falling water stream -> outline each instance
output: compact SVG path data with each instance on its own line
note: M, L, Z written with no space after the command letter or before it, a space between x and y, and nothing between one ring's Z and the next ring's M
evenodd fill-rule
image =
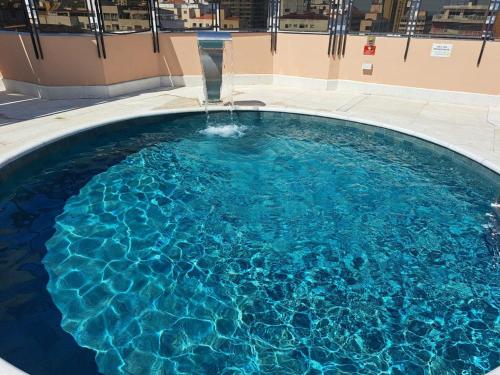
M234 107L234 62L232 41L230 33L218 32L202 32L198 34L198 43L200 59L202 70L204 101L206 116L206 129L202 130L202 134L226 137L239 137L243 135L246 128L235 123L233 115ZM230 115L230 122L225 124L217 123L212 124L210 120L209 109L209 105L222 105L228 108Z

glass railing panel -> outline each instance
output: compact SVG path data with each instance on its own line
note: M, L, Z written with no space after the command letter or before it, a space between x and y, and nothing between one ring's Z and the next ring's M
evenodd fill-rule
M370 34L406 34L407 17L410 4L410 0L354 0L351 17L350 28L350 32Z
M281 0L280 18L280 22L279 26L281 31L312 32L324 32L328 31L328 22L330 5L328 0Z
M421 7L422 18L417 26L416 34L440 37L475 38L481 38L483 30L488 14L489 4L489 0L475 0L469 1L451 0L422 0Z
M147 0L137 0L115 1L104 0L101 2L102 14L104 25L104 31L110 33L127 33L147 31L150 30L151 25L150 16L150 12Z
M204 30L208 30L213 27L215 16L211 2L207 0L167 0L159 2L159 11L160 28L164 30L187 30L191 29Z
M19 31L23 31L28 30L26 26L27 22L26 15L24 9L24 5L22 0L0 0L0 29L5 30Z
M62 0L58 1L52 0L36 1L38 18L40 25L40 31L50 33L83 33L91 30L86 0Z
M229 31L233 30L248 31L266 31L268 26L268 0L221 0L220 5L220 29Z

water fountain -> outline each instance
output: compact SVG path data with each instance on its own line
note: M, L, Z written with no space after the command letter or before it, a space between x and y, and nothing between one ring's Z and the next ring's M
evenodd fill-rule
M234 121L233 114L234 105L233 94L233 57L232 38L230 33L224 32L200 32L198 35L198 41L199 53L202 69L202 73L204 93L204 103L207 116L207 128L201 132L207 135L213 135L225 137L238 137L243 135L246 127L237 125ZM210 124L210 120L208 108L212 104L226 105L230 113L230 124Z
M212 104L233 104L232 94L233 88L233 74L232 41L231 34L224 32L200 32L198 35L198 41L199 53L202 69L204 92L204 101L205 105Z

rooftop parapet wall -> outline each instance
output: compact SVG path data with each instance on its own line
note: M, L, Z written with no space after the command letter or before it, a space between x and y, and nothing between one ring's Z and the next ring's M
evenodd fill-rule
M497 70L500 59L500 42L488 42L483 59L478 68L476 64L482 41L462 40L412 39L407 61L403 59L406 42L406 38L376 37L376 52L374 56L363 55L366 36L348 36L346 52L343 58L327 55L328 35L279 33L276 54L270 52L270 33L233 33L234 71L237 75L295 77L327 82L348 81L496 95L500 95L500 75ZM151 33L143 33L124 35L105 35L106 59L98 59L94 36L88 35L40 35L45 59L37 60L34 55L29 35L10 32L0 32L0 71L5 79L25 82L46 86L103 86L155 77L172 77L201 76L201 70L195 33L160 33L160 54L153 53ZM452 44L452 51L450 57L431 57L431 50L434 43ZM373 69L370 73L362 70L363 63L373 64ZM275 80L276 85L283 81Z
M273 67L274 74L307 78L322 79L326 80L329 79L330 65L336 65L338 62L328 55L328 49L329 35L314 35L300 34L282 33L278 35L277 50L274 56Z
M273 55L270 49L270 45L271 41L269 33L233 33L232 38L234 65L234 74L273 74Z
M42 36L44 60L36 60L29 34L25 33L20 34L12 32L0 32L0 70L4 78L48 86L93 85L106 84L103 65L97 57L95 39L89 35L79 35L75 37L67 35L58 35Z
M40 35L44 56L44 60L37 60L34 55L29 35L3 31L0 35L0 51L9 51L0 57L0 70L4 78L47 86L78 86L107 85L168 75L201 75L201 67L199 61L195 34L162 34L160 40L160 54L154 54L152 48L152 39L150 33L119 35L105 35L106 59L100 59L97 54L95 38L90 35Z
M414 87L430 89L468 92L495 95L500 95L500 42L488 42L485 49L481 64L477 67L477 61L482 42L477 40L460 40L417 38L412 39L407 58L404 62L404 53L406 45L406 38L377 37L375 42L376 52L374 56L363 55L363 49L367 40L366 36L348 36L346 55L341 61L338 74L329 78L333 79L348 80L360 82ZM451 57L431 57L433 44L447 44L452 46ZM363 63L373 63L373 72L363 72L361 67Z

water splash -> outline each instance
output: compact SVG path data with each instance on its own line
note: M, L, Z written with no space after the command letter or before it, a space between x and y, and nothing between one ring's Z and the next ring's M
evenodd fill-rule
M229 104L229 108L230 112L232 118L234 107L234 56L233 51L232 40L228 40L224 42L223 53L222 85L221 90L221 98L223 102Z
M212 136L217 136L225 138L238 138L244 135L247 127L242 125L237 125L231 122L231 124L216 126L209 126L205 129L201 130L200 133L205 135Z

